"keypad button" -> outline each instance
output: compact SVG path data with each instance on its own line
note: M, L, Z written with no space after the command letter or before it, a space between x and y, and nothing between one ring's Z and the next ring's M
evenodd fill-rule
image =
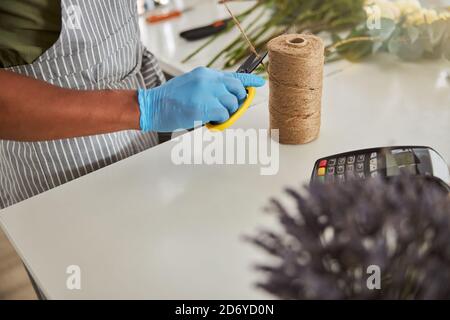
M372 152L370 156L370 160L371 159L377 158L377 153L376 152Z
M357 175L358 178L363 179L365 178L365 176L364 172L358 172Z
M378 177L378 172L376 171L372 172L371 173L371 177L374 177L372 178L377 177Z
M321 160L319 163L319 167L325 167L327 164L327 160Z
M371 172L377 170L377 159L371 159L369 165L369 167Z
M346 176L347 180L353 180L355 179L355 175L353 171L349 172L346 172Z
M334 158L330 159L328 161L328 166L335 166L336 164L336 159Z
M335 167L328 167L327 172L328 175L334 175L335 171Z
M329 182L334 182L335 180L335 176L333 175L330 175L326 176L326 181Z
M353 164L355 161L355 156L351 156L347 157L347 164Z
M362 163L357 163L356 166L356 171L364 171L364 164Z
M323 176L319 176L318 178L317 176L317 181L321 182L325 182L325 177Z
M349 172L353 172L354 170L354 165L352 164L346 166L346 171Z
M344 172L344 167L342 164L341 166L337 166L337 173L339 174L343 174Z
M356 161L359 162L364 162L365 156L364 154L360 154L362 155L358 155Z
M319 176L321 176L325 175L325 168L321 167L323 168L319 168L317 172L318 177Z
M338 174L336 177L338 182L345 182L345 176L342 174Z
M341 157L339 158L338 159L338 165L344 165L346 160L346 158L345 157Z

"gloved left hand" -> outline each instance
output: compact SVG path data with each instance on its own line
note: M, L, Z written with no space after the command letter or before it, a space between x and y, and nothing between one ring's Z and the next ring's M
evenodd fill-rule
M265 84L264 78L251 74L223 72L201 67L190 72L172 79L166 83L158 87L146 90L142 89L138 91L138 96L140 112L140 126L143 131L171 132L177 129L186 129L194 127L194 122L199 120L203 123L214 122L225 122L239 107L240 102L246 98L246 92L245 87L259 87Z

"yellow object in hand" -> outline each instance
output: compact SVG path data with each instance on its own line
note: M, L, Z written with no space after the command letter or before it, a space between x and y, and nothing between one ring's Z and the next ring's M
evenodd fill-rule
M246 88L247 92L247 97L246 99L236 112L230 116L230 118L226 121L222 123L216 124L210 123L206 124L206 126L209 130L216 131L222 131L233 125L248 109L250 106L255 96L256 90L254 87L248 87Z

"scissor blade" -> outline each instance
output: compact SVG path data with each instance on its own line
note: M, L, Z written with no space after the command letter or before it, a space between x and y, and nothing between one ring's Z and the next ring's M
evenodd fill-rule
M258 56L257 57L255 53L252 53L238 69L237 72L240 73L251 73L259 66L266 56L268 52L269 51L266 51L264 52Z

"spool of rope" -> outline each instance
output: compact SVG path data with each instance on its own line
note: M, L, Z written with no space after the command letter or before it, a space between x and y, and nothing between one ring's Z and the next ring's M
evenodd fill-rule
M321 39L313 35L295 34L286 34L273 39L268 43L269 57L269 74L270 96L269 100L270 118L270 129L279 129L279 142L283 144L300 144L307 143L317 138L320 130L322 86L323 78L324 52L324 45Z

